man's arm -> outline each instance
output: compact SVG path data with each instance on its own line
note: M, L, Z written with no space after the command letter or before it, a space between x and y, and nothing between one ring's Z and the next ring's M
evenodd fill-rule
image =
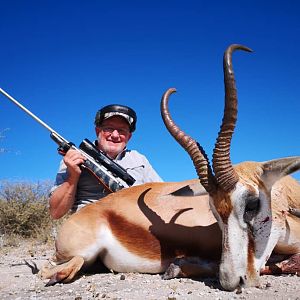
M115 161L120 164L123 168L125 168L130 175L134 177L136 181L133 185L138 185L143 184L149 182L162 182L163 180L162 179L157 173L151 165L147 158L142 154L135 150L127 150L123 156L119 160Z
M50 209L50 214L53 219L58 219L64 216L72 207L74 203L76 194L78 181L80 176L81 172L79 165L83 163L85 159L82 155L75 150L69 150L64 157L64 162L67 168L68 178L54 190L50 197L49 201Z

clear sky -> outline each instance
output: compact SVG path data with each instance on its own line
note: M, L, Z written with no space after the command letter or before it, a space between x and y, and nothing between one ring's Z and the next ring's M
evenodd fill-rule
M239 98L239 112L236 130L233 138L231 156L233 163L249 160L261 161L300 154L299 116L300 110L300 2L295 0L275 1L260 1L145 0L102 0L26 0L0 0L0 35L1 39L0 56L0 87L9 93L61 135L78 145L84 137L93 140L95 136L93 122L96 111L103 106L112 103L126 104L134 108L138 115L137 129L128 146L146 155L154 167L165 181L178 181L197 177L189 156L174 140L166 130L161 119L159 107L162 94L170 87L176 87L178 92L170 98L170 109L175 122L202 145L210 157L220 125L223 111L224 92L222 63L223 53L227 46L233 43L243 44L253 49L253 53L235 52L233 58ZM49 138L49 132L7 99L0 94L0 148L6 150L0 152L0 180L33 181L54 180L61 156L57 155L56 144Z

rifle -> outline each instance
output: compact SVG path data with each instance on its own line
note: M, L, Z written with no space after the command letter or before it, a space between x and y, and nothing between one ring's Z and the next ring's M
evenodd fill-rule
M68 141L54 130L6 92L0 88L0 92L20 108L28 114L35 120L43 126L50 131L50 136L53 141L58 145L58 152L63 155L69 150L72 149L77 151L83 155L86 159L84 163L79 166L83 169L85 169L97 178L108 192L114 192L126 187L132 186L135 180L132 176L128 174L126 170L109 158L105 153L101 151L92 143L88 139L84 139L78 149L73 143Z

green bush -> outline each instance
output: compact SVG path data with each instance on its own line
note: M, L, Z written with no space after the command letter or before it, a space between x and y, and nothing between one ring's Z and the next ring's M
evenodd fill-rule
M6 239L10 237L33 238L37 238L46 241L50 238L54 227L54 223L49 215L48 206L48 195L50 188L50 182L34 183L20 182L16 183L4 182L0 182L0 235Z

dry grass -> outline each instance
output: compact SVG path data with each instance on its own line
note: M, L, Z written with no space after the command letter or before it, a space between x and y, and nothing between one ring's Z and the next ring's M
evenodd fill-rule
M8 182L0 182L0 243L3 246L17 246L21 239L34 239L42 243L45 243L53 239L56 228L59 222L51 220L48 210L48 196L51 185L50 182L35 183L21 182L12 183Z

